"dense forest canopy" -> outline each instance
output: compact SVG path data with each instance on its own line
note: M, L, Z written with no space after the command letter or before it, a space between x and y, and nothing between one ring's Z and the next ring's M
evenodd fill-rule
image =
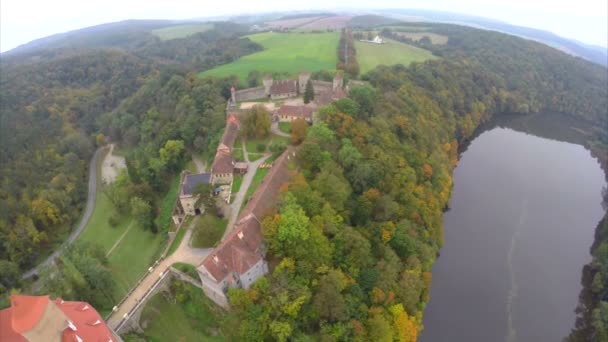
M404 66L379 67L361 77L370 84L353 87L347 97L320 109L319 122L309 128L299 147L293 180L284 187L280 206L262 222L272 268L269 276L258 281L249 291L232 290L229 297L234 308L226 318L227 333L233 340L307 340L414 341L422 328L422 314L429 297L432 264L443 242L442 215L450 196L453 169L457 162L459 145L469 139L480 124L496 115L556 111L595 124L597 130L590 133L588 145L606 151L608 144L608 90L606 69L534 42L502 34L455 26L423 24L432 31L450 37L446 45L434 45L427 40L408 42L430 50L441 59ZM129 148L127 188L145 203L154 204L155 195L167 188L168 179L180 169L184 150L204 150L215 145L224 124L225 100L237 79L198 78L196 73L261 49L243 36L242 26L218 22L215 29L186 38L164 41L141 34L110 49L62 48L26 53L24 60L3 61L0 85L0 270L12 276L0 278L0 292L19 286L19 271L28 267L55 236L66 231L79 215L85 193L86 167L96 143L103 143L104 136ZM67 265L84 256L101 269L106 260L76 245L62 261ZM86 288L58 282L57 286L88 296ZM604 247L596 249L596 258L604 263ZM406 40L385 29L382 34L398 40Z
M62 238L80 214L86 196L86 171L96 143L96 134L102 133L129 146L137 145L144 151L146 144L154 145L155 154L168 139L179 137L192 147L197 137L201 146L207 143L209 131L218 130L218 124L212 124L211 116L218 116L218 103L224 101L220 91L229 86L203 85L191 75L186 81L187 70L197 70L227 63L243 55L259 50L259 46L251 41L238 38L244 33L239 25L217 23L214 30L164 42L155 38L151 43L138 45L139 40L130 41L130 49L59 48L37 52L38 58L30 58L28 53L2 59L0 85L0 238L0 258L23 268L31 267L34 260L57 240ZM153 129L143 125L146 112L154 123ZM172 127L177 119L189 128ZM148 150L137 161L153 157ZM148 130L146 134L139 131Z

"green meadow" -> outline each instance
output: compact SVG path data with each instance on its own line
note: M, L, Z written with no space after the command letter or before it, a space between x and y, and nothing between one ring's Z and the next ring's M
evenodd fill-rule
M267 32L246 36L251 40L263 46L264 50L250 55L244 56L235 61L201 73L200 76L211 76L222 77L232 75L238 76L240 80L245 80L250 71L257 70L263 73L270 72L285 72L293 75L305 69L310 72L321 70L334 70L337 62L337 46L339 39L339 33L332 32L326 33L281 33Z
M360 67L361 74L364 74L379 65L387 65L387 66L399 64L408 65L413 62L421 62L430 59L438 58L431 54L431 52L426 50L392 40L386 39L384 44L377 44L355 41L355 48L357 52L357 57Z

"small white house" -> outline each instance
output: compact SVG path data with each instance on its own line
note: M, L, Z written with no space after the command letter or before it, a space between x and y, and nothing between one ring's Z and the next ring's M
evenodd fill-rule
M377 44L384 44L384 39L377 35L373 40L362 40L360 41L365 42Z

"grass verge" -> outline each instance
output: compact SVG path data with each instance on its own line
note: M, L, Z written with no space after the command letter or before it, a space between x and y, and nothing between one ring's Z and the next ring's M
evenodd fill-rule
M278 125L280 130L285 133L291 133L291 123L289 122L279 122Z

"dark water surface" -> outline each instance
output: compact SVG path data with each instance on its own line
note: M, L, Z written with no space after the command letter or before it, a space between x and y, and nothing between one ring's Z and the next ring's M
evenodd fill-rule
M561 341L574 325L574 310L578 302L582 266L592 260L588 250L593 242L594 230L603 213L601 205L601 190L605 185L604 175L598 163L585 148L580 145L544 138L506 128L494 127L475 138L463 154L454 174L454 187L449 210L444 217L445 244L432 271L433 277L430 302L425 311L423 324L425 328L419 340L426 342L461 341Z

